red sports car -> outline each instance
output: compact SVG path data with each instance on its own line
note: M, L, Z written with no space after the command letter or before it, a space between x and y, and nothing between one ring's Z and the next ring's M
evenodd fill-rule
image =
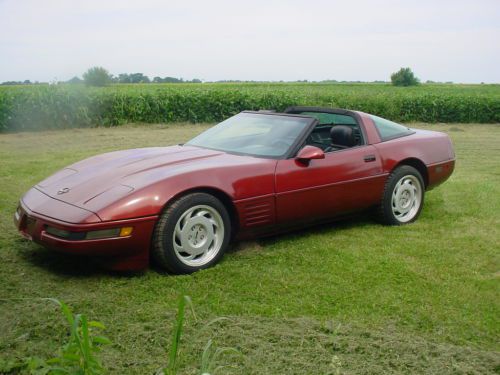
M16 225L24 236L50 248L68 253L98 256L115 269L141 269L148 266L150 253L158 264L173 273L190 273L213 265L221 259L231 240L263 236L324 221L347 213L376 208L382 222L391 225L405 224L417 220L423 205L425 192L446 180L454 170L455 156L449 137L444 133L412 129L376 116L356 111L311 107L290 107L284 113L244 111L211 128L184 144L174 146L135 149L102 154L68 166L36 185L24 195L15 214Z

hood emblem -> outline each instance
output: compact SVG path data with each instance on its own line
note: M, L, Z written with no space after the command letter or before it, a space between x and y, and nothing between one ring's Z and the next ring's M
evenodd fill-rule
M66 188L63 188L57 191L58 196L59 195L67 193L70 191L70 188L64 187Z

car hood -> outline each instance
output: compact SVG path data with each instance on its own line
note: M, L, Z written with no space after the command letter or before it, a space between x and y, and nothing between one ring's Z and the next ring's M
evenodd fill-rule
M35 188L54 198L67 203L93 211L100 206L99 201L108 201L121 198L150 182L153 175L155 181L169 175L175 167L188 164L198 163L207 159L216 157L225 154L222 152L194 147L180 146L171 146L169 147L161 147L134 149L114 152L103 154L78 162L59 171L35 186Z

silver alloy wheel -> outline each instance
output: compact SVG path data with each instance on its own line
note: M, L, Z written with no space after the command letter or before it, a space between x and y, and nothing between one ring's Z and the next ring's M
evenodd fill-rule
M224 237L224 224L221 216L216 209L207 205L197 205L190 208L183 213L176 224L173 235L173 245L177 258L183 263L192 267L199 267L204 265L211 261L219 252L223 243Z
M394 188L391 201L392 211L395 217L399 222L404 223L411 221L418 213L422 202L422 187L418 178L412 175L406 175L398 181Z

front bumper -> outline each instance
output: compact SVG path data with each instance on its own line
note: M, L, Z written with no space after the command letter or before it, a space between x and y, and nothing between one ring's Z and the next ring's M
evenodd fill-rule
M40 207L51 207L64 205L65 217L73 212L75 217L82 210L77 207L56 200L40 192L35 192L31 189L20 202L14 217L14 222L20 233L26 238L53 250L66 253L84 255L89 255L107 258L106 262L114 269L141 269L147 267L149 260L149 250L153 231L157 216L152 216L115 221L84 223L72 223L54 218L54 213L50 211L51 217L44 212L40 212ZM47 232L47 226L70 232L85 232L123 227L134 227L130 236L96 239L72 240L58 237Z

